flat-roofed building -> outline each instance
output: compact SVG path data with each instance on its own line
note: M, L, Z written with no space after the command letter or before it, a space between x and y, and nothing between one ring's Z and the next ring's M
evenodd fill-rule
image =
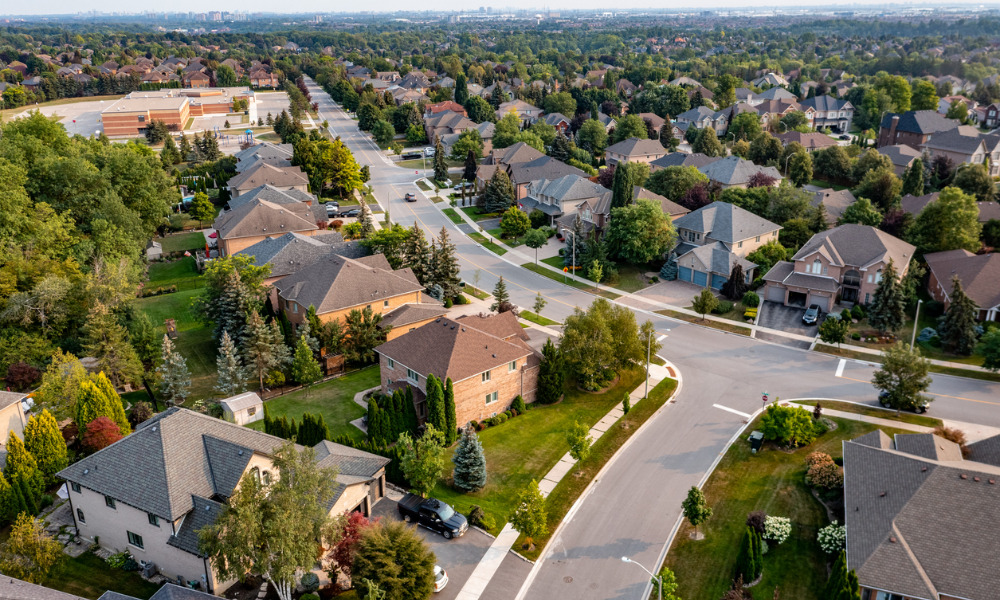
M246 88L199 88L197 89L168 89L156 91L137 91L129 94L102 111L101 118L105 135L112 137L134 137L142 134L144 129L153 121L162 121L172 130L183 130L190 118L213 114L227 114L233 111L233 101L238 98L254 102L254 93Z

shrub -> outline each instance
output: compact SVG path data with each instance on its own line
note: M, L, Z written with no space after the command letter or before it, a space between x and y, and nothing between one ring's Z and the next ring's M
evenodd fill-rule
M478 526L480 525L485 514L484 510L478 505L473 504L470 508L470 510L467 516L470 525Z
M657 276L654 276L650 278L649 282L650 284L654 284L659 282L659 280Z
M752 291L748 291L743 295L742 302L743 305L750 308L754 308L758 307L760 303L760 299L758 294Z
M331 221L330 225L333 229L338 230L342 227L344 223L343 220L338 219Z
M518 413L516 414L523 414L526 410L524 401L521 395L517 395L512 404L512 409Z
M963 431L956 429L947 427L942 425L935 428L932 432L936 435L952 442L960 446L963 456L967 458L969 454L966 444L967 442L966 437Z
M444 307L447 309L451 308L453 305L453 301L451 298L447 298L444 303Z
M749 512L746 521L746 525L756 531L760 534L764 534L765 530L765 524L767 516L765 512L760 510Z
M856 341L861 339L861 337L860 333L854 332L856 333L852 333L851 338Z
M722 300L717 303L717 305L712 311L713 314L724 314L730 312L733 308L733 302Z
M809 467L827 462L833 462L833 460L829 454L821 452L813 452L806 456L805 462Z
M459 294L454 300L454 304L458 305L462 305L469 304L470 302L468 298L462 294Z
M773 541L777 544L780 544L787 540L791 531L791 522L789 518L785 517L771 516L767 516L765 520L763 538L766 540Z
M532 229L537 229L547 225L549 218L545 213L538 209L534 209L528 215Z
M479 422L475 420L472 420L470 423L473 429L479 430Z
M790 447L797 447L807 445L815 439L817 433L810 412L801 408L780 406L772 403L767 409L761 419L761 427L765 440L771 440Z
M844 550L846 543L846 527L840 524L835 520L829 525L819 530L817 537L817 541L825 553L830 554L836 554Z
M849 322L853 319L853 315L850 309L845 308L841 313L841 317L844 321Z
M854 319L860 320L864 318L866 313L860 304L856 304L851 310L851 314Z
M807 471L805 483L821 488L831 490L843 487L844 479L844 469L831 460L827 462L823 462L810 466Z
M304 594L298 599L301 600L320 600L320 596L314 593L306 593L308 594ZM310 573L314 576L316 576L314 574Z
M496 528L496 524L495 520L492 516L484 514L480 522L480 526L484 529L489 530L493 530Z
M320 582L318 577L315 573L307 572L300 578L300 586L307 593L300 598L300 600L310 595L315 597L318 599L315 594L311 593L319 589Z
M934 300L929 301L924 303L924 308L925 314L931 317L937 317L943 315L944 311L944 306L942 302Z

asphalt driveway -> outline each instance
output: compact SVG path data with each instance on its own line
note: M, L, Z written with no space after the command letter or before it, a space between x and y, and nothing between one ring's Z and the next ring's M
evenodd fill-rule
M758 325L763 327L811 337L817 335L817 325L807 325L802 322L802 316L806 313L806 308L790 307L774 302L764 301L761 305L761 310ZM795 347L808 349L810 344L806 342L792 339L783 336L758 332L757 338Z

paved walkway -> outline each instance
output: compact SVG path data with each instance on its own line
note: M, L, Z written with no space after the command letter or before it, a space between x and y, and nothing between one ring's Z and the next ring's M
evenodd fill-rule
M925 433L932 433L934 428L895 420L830 409L824 407L822 411L824 415L855 420L882 426L908 430ZM942 424L946 427L959 430L964 433L969 444L991 437L1000 435L1000 428L974 423L942 419ZM867 404L844 401L837 401L863 406L877 410L881 409ZM799 405L793 401L780 403L783 405L798 405L810 410L813 407L806 405ZM887 414L895 412L889 409L885 409Z
M477 600L484 592L502 562L520 535L508 522L476 567L457 597L460 600ZM572 470L576 462L567 452L560 460L542 479L537 485L543 497L547 497L561 480ZM591 428L589 433L592 445L619 419L625 414L620 402ZM649 364L648 388L652 390L658 383L671 376L667 366ZM646 387L645 382L629 393L631 407L644 400Z
M363 408L367 411L368 407L368 403L365 399L366 395L371 392L381 390L380 385L366 390L363 390L355 394L354 399L353 397L354 402ZM363 422L364 417L356 419L349 422L367 435L367 428Z

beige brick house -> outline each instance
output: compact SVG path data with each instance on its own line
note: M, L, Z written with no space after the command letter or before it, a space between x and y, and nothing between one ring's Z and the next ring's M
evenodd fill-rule
M408 386L413 388L418 417L425 418L427 414L425 399L427 376L431 374L444 380L450 377L454 385L457 422L460 427L474 420L480 421L507 410L519 394L527 404L535 400L540 357L526 342L527 337L512 312L484 317L473 315L453 319L441 318L377 347L376 351L379 355L382 392L388 393L397 388Z
M144 422L129 436L69 466L57 475L69 484L69 503L80 538L113 551L128 549L137 561L152 562L166 578L218 594L234 582L219 581L210 561L199 553L198 530L214 522L244 475L254 476L266 483L279 475L272 462L273 453L284 443L282 439L186 409L173 407ZM314 446L317 464L338 469L334 498L328 508L330 515L356 510L368 515L372 507L385 493L384 469L388 459L326 441Z
M298 233L305 236L314 236L320 231L317 222L326 222L326 215L319 213L307 203L295 201L286 202L255 198L220 214L212 225L216 229L220 255L229 256L258 243L266 238L277 237L289 233Z
M609 146L605 151L606 163L610 165L615 165L621 162L637 162L650 163L670 153L658 140L641 139L633 137Z
M26 424L26 420L22 404L25 394L13 392L0 391L0 460L5 460L6 454L6 445L11 433L23 439L23 431Z

